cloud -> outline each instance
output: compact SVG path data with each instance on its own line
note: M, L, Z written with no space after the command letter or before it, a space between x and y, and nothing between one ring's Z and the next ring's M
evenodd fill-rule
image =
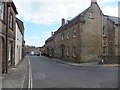
M26 43L25 44L27 45L39 47L39 46L43 46L45 44L45 40L47 40L51 35L51 31L47 31L49 32L43 32L42 35L39 36L33 35L30 36L25 38Z
M17 17L22 17L22 18L24 22L28 22L40 25L55 25L57 23L61 23L61 19L63 18L68 19L68 20L73 18L80 13L89 7L91 3L91 0L13 0L16 6L18 13L19 13ZM116 16L118 16L118 0L97 0L100 7L105 15ZM47 31L48 30L44 31L42 36L41 37L34 35L29 37L26 37L26 44L31 45L35 44L34 45L36 46L43 45L45 40L51 35L51 31ZM107 4L109 3L114 3L115 5L111 4L113 5ZM26 33L28 34L27 30Z
M68 19L71 17L73 18L74 17L84 10L88 7L90 6L90 1L92 0L68 0L70 1L66 0L33 0L35 1L31 0L14 0L15 3L18 11L19 13L18 17L23 17L25 21L31 22L37 24L53 24L60 21L62 17L63 18ZM113 11L117 8L115 7L116 8L109 7L105 7L103 8L102 8L106 15L107 14L111 14L111 13L113 14L112 15L116 16L116 10L115 13L112 13ZM117 0L98 0L98 3L101 4L109 2L117 2ZM104 11L107 10L109 11ZM112 10L109 10L110 9Z
M104 7L103 10L102 10L105 15L115 16L118 17L118 6L113 7L111 6L106 6L108 7Z

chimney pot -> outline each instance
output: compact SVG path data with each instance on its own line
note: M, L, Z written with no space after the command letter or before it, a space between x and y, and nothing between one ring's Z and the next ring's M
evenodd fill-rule
M65 19L64 18L60 21L62 22L62 27L65 23Z
M91 3L97 3L97 0L91 0Z

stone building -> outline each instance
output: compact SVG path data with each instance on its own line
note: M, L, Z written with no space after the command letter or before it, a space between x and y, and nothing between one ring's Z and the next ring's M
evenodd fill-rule
M13 65L14 67L15 59L15 38L16 22L16 14L18 14L18 13L15 6L13 2L4 2L6 1L2 2L0 0L0 62L2 65L1 64L2 68L2 72L5 73L5 72L7 73L8 66L9 67Z
M50 57L54 57L54 52L55 54L54 49L54 36L52 36L46 40L45 43L45 50L46 56Z
M104 63L104 62L107 63L108 62L107 58L110 58L112 55L115 59L115 54L119 53L118 52L118 42L116 47L115 45L115 41L116 43L118 39L119 38L117 34L117 28L115 31L115 27L118 28L119 24L117 23L116 25L116 20L113 18L118 19L117 17L113 17L109 16L103 14L96 0L91 0L91 4L88 8L78 15L71 20L67 20L67 22L66 23L65 19L62 19L62 24L60 28L56 31L55 30L54 35L47 40L46 41L45 47L46 47L47 54L52 55L57 58L61 58L69 61L82 62L98 61ZM52 54L47 52L50 52L51 50ZM50 47L52 49L47 49Z
M41 51L41 47L30 46L26 45L25 48L25 52L26 54L30 54L32 52L36 53L40 53Z

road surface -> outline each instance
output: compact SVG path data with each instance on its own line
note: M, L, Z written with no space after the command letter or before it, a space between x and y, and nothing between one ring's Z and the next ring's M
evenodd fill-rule
M35 88L117 88L118 86L118 68L116 67L84 67L71 66L69 65L56 62L51 58L40 56L29 56L30 64L31 62L32 78L32 87Z

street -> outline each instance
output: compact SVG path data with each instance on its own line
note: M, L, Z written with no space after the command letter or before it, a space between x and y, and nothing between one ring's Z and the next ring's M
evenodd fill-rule
M59 63L52 60L52 58L45 57L41 56L29 56L30 64L31 62L32 78L32 88L117 88L118 86L118 68L116 67L82 67L72 66L65 64Z

